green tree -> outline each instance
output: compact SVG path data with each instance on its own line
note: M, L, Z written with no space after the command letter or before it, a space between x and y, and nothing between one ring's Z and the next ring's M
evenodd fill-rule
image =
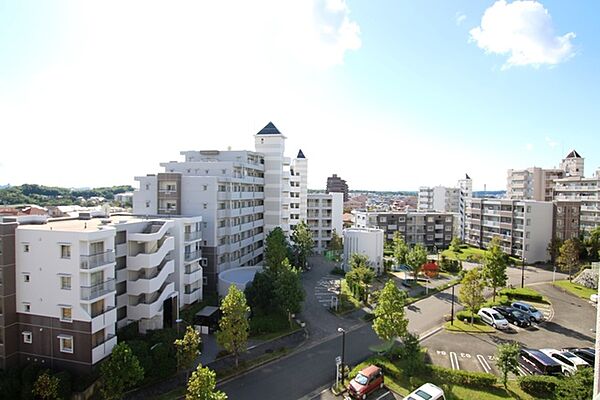
M547 249L549 255L552 263L553 262L554 263L557 259L560 253L560 249L562 245L563 241L555 237L553 237L548 244Z
M32 394L44 400L54 400L59 398L58 390L60 382L58 378L49 374L48 371L44 371L43 373L39 375L34 383L33 387Z
M282 310L287 314L290 325L292 327L292 321L291 314L300 312L305 296L305 292L301 282L299 270L292 268L286 258L283 264L282 269L276 280L275 287L275 296L276 302Z
M388 280L382 290L380 291L377 305L374 310L375 318L373 322L373 329L379 338L385 341L391 341L398 337L406 335L407 331L408 321L406 317L404 308L406 300L406 296L405 292L399 289L392 280Z
M462 280L461 286L459 290L459 298L462 304L474 314L479 310L485 300L483 293L485 285L484 280L480 271L477 267L468 271ZM472 314L471 321L472 325L474 318Z
M227 395L221 391L215 390L216 386L216 376L215 372L206 367L202 367L202 365L198 365L197 369L193 372L191 377L188 382L185 400L227 400Z
M360 299L366 302L368 298L368 294L369 286L375 277L375 273L369 266L368 258L366 256L359 254L352 254L350 261L351 270L345 274L345 278L347 283L351 289L358 288L358 295Z
M393 235L392 246L393 254L396 265L402 265L406 264L406 260L409 249L402 236L397 230Z
M333 251L337 253L341 253L343 250L343 245L342 236L338 235L335 229L333 229L332 233L332 237L330 241L328 246L328 250Z
M484 255L482 274L488 285L492 289L493 297L493 301L495 301L497 289L506 286L508 278L507 273L508 260L506 255L502 250L500 246L500 241L498 237L494 237L490 243Z
M572 269L577 267L579 264L579 249L576 242L572 239L569 239L564 242L560 248L559 255L557 259L557 263L563 271L568 271L569 275L569 280L573 279L572 278Z
M251 307L253 314L261 313L268 314L276 310L277 305L273 300L275 293L275 283L277 276L269 270L264 270L266 271L256 273L253 280L250 285L246 288L244 292L248 305Z
M409 378L421 372L424 366L424 355L421 348L418 335L406 331L406 334L402 336L402 346L399 350L399 357L402 361L402 370Z
M506 343L498 346L496 355L497 359L497 365L502 375L502 381L505 388L507 388L508 373L518 374L518 358L520 350L518 343Z
M123 342L116 345L113 349L110 358L105 362L101 364L100 370L100 374L102 381L101 393L105 400L115 400L122 399L125 390L132 387L143 380L144 376L144 371L137 358L133 353L127 344Z
M191 326L187 326L186 331L182 339L175 339L174 344L177 350L177 363L178 369L182 369L186 371L186 382L189 378L189 374L190 370L193 366L196 359L200 353L199 349L200 349L201 338L198 332Z
M221 303L220 310L222 315L218 325L220 329L217 333L217 341L227 351L234 354L236 367L239 365L239 357L240 353L246 350L249 332L248 312L250 311L245 298L244 293L237 289L236 285L231 285L227 294Z
M291 239L293 244L294 253L297 260L300 268L305 269L307 266L307 258L313 253L314 242L311 231L309 230L308 226L305 221L300 221L295 227L291 235Z
M281 267L283 260L288 257L288 244L284 232L280 227L276 227L266 236L264 254L264 262L267 270L277 273Z
M598 260L600 249L600 226L596 226L590 233L589 237L585 241L585 245L587 248L587 252L591 260L594 261Z
M556 392L556 399L582 400L589 400L593 398L594 375L594 368L584 368L577 371L574 375L565 377L559 381Z
M414 280L417 281L417 277L422 267L427 261L427 250L420 244L416 244L409 252L406 257L406 264L411 268Z
M454 237L451 241L450 248L450 250L456 253L460 253L461 251L461 247L460 249L461 242L459 238L458 237Z

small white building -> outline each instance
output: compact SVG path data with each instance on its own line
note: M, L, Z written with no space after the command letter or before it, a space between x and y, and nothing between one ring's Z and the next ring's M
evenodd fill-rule
M353 254L362 254L368 257L370 265L378 275L382 273L384 269L383 257L384 243L384 232L382 229L368 228L351 228L343 230L344 252L344 270L349 272L350 268L349 262Z
M314 241L314 253L322 254L328 249L334 230L338 235L342 235L343 225L343 193L337 193L333 192L328 194L322 193L312 193L308 195L307 212L307 224L312 233Z

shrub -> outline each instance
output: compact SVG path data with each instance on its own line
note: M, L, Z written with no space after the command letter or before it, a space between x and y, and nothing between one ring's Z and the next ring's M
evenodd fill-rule
M55 374L55 376L59 379L58 392L60 399L70 399L72 394L72 379L70 374L66 371L62 371Z
M342 268L336 267L329 272L333 275L344 276L345 276L345 272Z
M278 313L273 313L269 314L260 314L254 315L250 321L250 335L252 336L277 332L286 330L289 326L288 320L286 316Z
M6 370L0 370L0 399L18 399L20 395L21 377L20 370L17 368L10 368Z
M450 259L444 256L442 256L440 262L440 269L442 272L455 273L459 273L462 269L461 263L457 260L453 259Z
M23 400L32 400L33 396L32 392L34 383L37 378L37 376L41 373L42 369L38 364L28 364L22 369L21 374L21 394L20 398Z
M462 311L458 311L455 315L457 320L464 321L466 320L469 324L471 321L471 317L472 313L469 311L464 310ZM473 314L473 322L476 323L481 323L481 319L479 315L475 314Z
M453 385L467 386L481 388L486 388L495 385L497 381L497 376L487 373L458 370L454 370L433 365L429 365L428 368L430 377L435 381L442 382Z
M490 308L494 306L502 305L509 306L512 302L506 295L496 296L496 301L489 300L482 305L482 308Z
M559 379L555 377L549 376L525 376L519 378L518 382L522 390L529 394L533 396L540 397L549 397L554 394L556 390L559 383Z
M527 301L538 302L545 302L543 296L538 292L532 289L528 288L517 288L513 289L504 289L500 291L500 295L505 296L510 299L518 299Z

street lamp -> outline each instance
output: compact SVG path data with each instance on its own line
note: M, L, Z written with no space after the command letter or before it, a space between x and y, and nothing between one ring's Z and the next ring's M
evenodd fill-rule
M454 317L454 309L455 295L454 293L455 289L455 285L452 285L451 287L452 291L451 296L452 300L451 305L451 322L450 320L451 325L453 325Z
M525 266L525 262L526 260L524 256L522 256L522 266L521 283L521 288L524 288L524 278Z
M342 372L341 375L342 381L343 383L345 372L345 335L346 331L343 328L339 327L338 332L342 333L342 344L341 363L341 368Z

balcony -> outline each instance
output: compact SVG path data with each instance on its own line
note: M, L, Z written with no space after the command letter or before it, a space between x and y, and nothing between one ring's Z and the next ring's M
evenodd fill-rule
M92 349L92 365L97 363L111 354L113 349L117 343L117 337L112 334L108 334L104 342L99 344Z
M185 262L191 262L199 259L202 258L202 252L201 250L197 250L192 252L186 253L184 255Z
M103 329L116 323L117 319L117 311L115 307L108 307L104 312L92 318L91 329L91 333L97 332Z
M202 231L197 231L193 232L189 232L185 233L185 242L190 242L200 240L202 239Z
M86 301L91 301L116 291L115 286L115 278L110 278L105 281L95 285L91 286L81 286L81 300Z
M115 262L115 255L113 250L108 250L102 253L91 255L80 255L80 268L86 270L92 269L108 265Z
M173 226L173 223L171 221L163 223L152 223L147 226L144 232L136 233L132 233L128 234L128 239L132 241L143 242L157 241L164 237L167 233L169 229Z
M145 293L153 293L159 290L160 288L165 282L169 275L174 272L174 260L167 261L165 260L160 266L147 275L140 276L137 280L127 282L127 293L131 295L139 295Z
M201 299L202 292L201 288L197 288L195 289L189 293L184 293L183 296L183 303L186 304L191 304L195 302L196 301Z
M170 251L174 249L175 242L173 237L169 236L156 251L149 253L139 253L134 256L127 256L127 268L131 271L137 271L143 268L148 268L158 266L165 258L169 257Z
M198 265L193 266L188 264L185 268L185 273L183 277L183 283L187 285L195 283L201 280L202 278L202 268Z
M165 285L162 291L156 292L150 296L141 296L143 297L137 304L128 306L128 315L132 319L137 320L143 318L154 318L162 309L163 303L166 299L171 297L174 291L175 285L173 282Z

